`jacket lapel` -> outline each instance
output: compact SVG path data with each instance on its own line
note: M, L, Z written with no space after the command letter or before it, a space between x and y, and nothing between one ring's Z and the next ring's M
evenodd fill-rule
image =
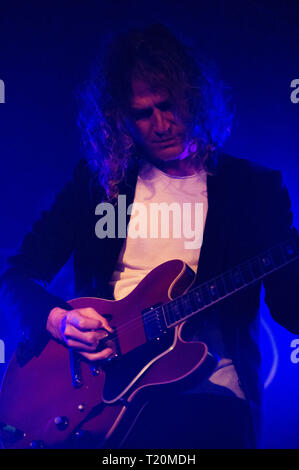
M221 273L224 269L227 252L226 251L229 229L230 212L227 188L227 182L225 183L222 173L218 172L214 175L207 175L208 206L208 210L203 238L203 242L199 258L196 279L196 283L200 283L208 280Z

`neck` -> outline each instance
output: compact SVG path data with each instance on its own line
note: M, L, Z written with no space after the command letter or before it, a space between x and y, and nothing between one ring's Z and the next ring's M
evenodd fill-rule
M151 163L165 173L174 176L188 176L192 175L198 171L202 167L196 163L189 157L181 160L179 159L165 161L158 159L151 159Z

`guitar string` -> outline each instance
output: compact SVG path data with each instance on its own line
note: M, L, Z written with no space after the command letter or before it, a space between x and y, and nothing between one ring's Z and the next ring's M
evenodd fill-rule
M276 267L270 271L267 272L258 277L253 279L247 283L246 282L232 291L228 292L228 294L219 297L206 304L195 311L194 313L198 313L200 311L205 309L223 298L228 296L241 289L259 280L269 274L297 259L299 255L286 262L278 267ZM205 287L209 288L213 282L213 285L217 279L225 278L225 276L232 276L231 270L216 278L203 284L188 292L179 298L169 302L169 304L180 300L189 296L196 291L201 290ZM111 334L110 339L119 336L123 336L125 332L127 332L132 328L128 325L131 325L137 322L140 322L140 318L135 318L127 322L123 323L118 327L116 332ZM156 316L155 309L152 313L148 313L149 322L156 322L155 316ZM178 322L180 319L165 326L169 327ZM260 259L257 256L252 262ZM186 315L191 315L192 311ZM241 266L243 266L247 263L245 263ZM164 304L163 307L166 305L168 304ZM241 267L235 269L240 269ZM172 313L175 315L175 312Z
M245 267L250 268L250 271L254 278L248 282L245 281L242 285L230 291L225 295L213 300L198 308L195 312L185 315L185 317L192 314L198 313L237 291L251 284L276 271L286 265L298 259L299 253L294 257L266 272L262 272L262 276L254 277L251 265L256 261L261 261L262 257L269 256L272 262L272 267L274 264L270 250L277 248L282 248L282 243L279 246L268 250L261 255L256 256L251 260L243 263L235 268L230 269L221 275L209 281L202 284L191 290L177 299L172 300L156 309L154 309L152 313L148 313L148 318L147 319L148 323L152 322L156 322L156 315L155 311L159 308L162 308L169 304L180 301L196 292L201 291L201 298L203 298L202 292L203 288L210 289L213 284L217 283L217 279L230 278L230 282L234 276L233 275L233 270L237 271L242 281L243 277L241 269ZM137 323L140 323L140 316L122 324L116 328L115 332L110 334L109 339L116 339L125 335L129 331L137 330ZM181 319L171 322L168 326L166 322L167 329L184 319ZM136 327L132 328L130 327L136 323ZM107 337L102 340L107 342ZM295 246L295 252L298 250ZM176 315L174 311L172 315Z
M146 320L147 324L152 324L156 322L156 310L163 309L167 305L169 305L171 309L171 304L181 301L194 294L194 292L199 290L206 286L207 283L205 283L188 292L182 296L176 299L170 300L169 302L162 305L156 308L151 312L147 312L147 318ZM118 337L124 336L128 331L133 331L137 329L137 324L135 329L131 326L141 322L140 317L135 318L123 323L116 327L116 331L109 336L109 338L104 338L103 341L110 339L115 339ZM190 315L194 312L197 313L200 311L205 309L211 305L211 302L193 310L193 309L186 315ZM169 324L166 323L166 327L168 328L179 321L184 319L179 319ZM184 306L179 308L183 311L186 306ZM212 303L216 300L221 300L219 298L212 301ZM177 313L172 312L173 316ZM187 300L191 303L190 299ZM234 291L229 292L233 293ZM145 309L149 307L145 307Z
M253 279L247 283L246 282L240 286L229 292L225 295L212 300L212 302L207 303L201 307L187 314L188 315L195 314L209 307L237 291L246 287L266 276L266 275L274 272L282 267L299 258L299 255L298 255L285 263L279 266L279 268L275 267L274 269L265 273L258 277ZM196 291L200 291L204 288L209 288L213 282L213 285L217 279L232 277L231 270L216 278L215 278L210 281L198 286L177 299L172 300L168 303L153 310L153 312L146 314L148 315L147 322L150 323L156 323L156 315L155 310L164 307L169 304L180 301L181 299L186 298L192 294ZM116 339L125 336L129 331L131 332L139 328L140 317L123 323L118 327L117 327L115 332L110 335L108 339ZM167 328L171 327L178 322L185 320L183 319L179 319L174 322L172 322L168 325L166 324ZM257 256L252 262L259 259ZM106 337L103 341L108 341ZM240 269L239 267L234 269ZM246 265L244 263L242 266ZM133 324L135 326L132 328ZM172 314L175 315L175 312Z

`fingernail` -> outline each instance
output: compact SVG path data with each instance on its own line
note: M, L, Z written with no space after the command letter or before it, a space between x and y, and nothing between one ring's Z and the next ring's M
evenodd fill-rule
M99 337L100 340L106 338L108 335L108 333L104 331L100 333L100 339Z

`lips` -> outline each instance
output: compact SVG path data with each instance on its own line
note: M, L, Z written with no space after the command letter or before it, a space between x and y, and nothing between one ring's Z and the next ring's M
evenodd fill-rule
M154 143L159 145L163 144L165 145L169 144L168 145L173 143L176 142L177 139L175 138L170 138L172 139L168 139L160 141L154 141Z

